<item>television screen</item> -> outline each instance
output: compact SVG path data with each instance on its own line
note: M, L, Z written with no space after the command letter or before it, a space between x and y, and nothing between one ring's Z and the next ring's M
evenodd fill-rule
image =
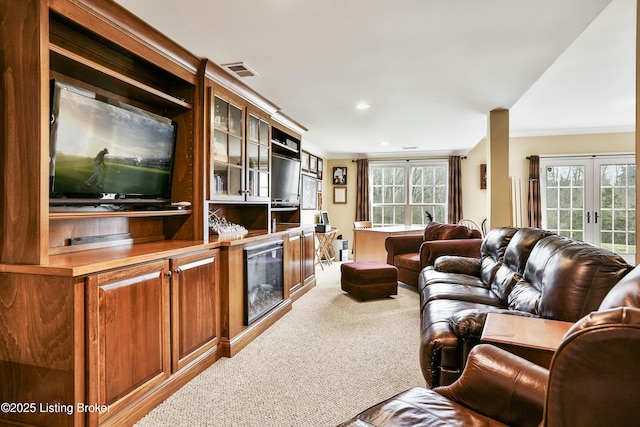
M150 201L169 200L170 196L176 125L171 120L121 102L100 97L95 94L55 80L52 85L50 155L50 190L52 198L81 198L115 200L130 198Z
M300 160L274 154L272 155L271 182L271 192L272 204L275 206L295 206L299 205L300 193L300 182L301 164Z

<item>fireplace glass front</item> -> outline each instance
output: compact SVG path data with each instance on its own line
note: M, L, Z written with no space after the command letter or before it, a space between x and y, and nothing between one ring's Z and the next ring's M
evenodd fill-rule
M284 242L282 240L244 248L244 255L245 315L245 325L248 325L278 305L284 298L284 279L283 266Z

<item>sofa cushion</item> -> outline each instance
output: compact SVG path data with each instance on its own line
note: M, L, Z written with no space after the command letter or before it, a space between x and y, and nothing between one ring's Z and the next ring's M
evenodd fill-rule
M471 285L466 285L458 283L434 283L424 287L421 291L421 295L422 301L427 302L438 299L453 300L460 300L489 305L503 306L503 304L497 296L489 289L482 287Z
M475 286L485 288L485 286L479 277L465 274L442 272L434 270L432 267L428 267L423 269L420 275L418 289L420 290L427 286L436 283L461 284L469 286Z
M523 278L516 283L508 297L507 305L510 310L515 310L535 314L539 314L539 303L541 296L541 291Z
M420 254L416 252L417 253L408 253L395 256L394 259L393 265L398 268L402 268L411 270L416 271L420 271Z
M506 247L502 264L496 273L491 283L491 290L498 296L505 306L508 304L509 295L517 282L521 279L531 252L539 240L552 234L551 232L536 228L522 228L515 233Z
M481 248L481 267L480 276L486 287L490 287L491 284L497 271L502 264L505 253L509 243L518 230L516 227L502 227L491 230L484 239Z

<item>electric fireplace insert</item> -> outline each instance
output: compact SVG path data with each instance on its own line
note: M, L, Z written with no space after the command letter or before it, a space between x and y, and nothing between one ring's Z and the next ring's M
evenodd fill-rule
M284 241L281 240L244 248L244 273L245 325L249 325L256 320L271 310L284 300L284 276L283 267Z

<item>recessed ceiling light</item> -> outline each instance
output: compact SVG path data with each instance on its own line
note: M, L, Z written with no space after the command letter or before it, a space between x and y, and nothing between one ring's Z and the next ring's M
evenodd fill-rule
M379 144L381 145L385 145L383 146L389 145L389 142L388 141L384 141Z
M356 108L360 110L365 110L370 108L370 105L364 102L361 102L356 105Z

